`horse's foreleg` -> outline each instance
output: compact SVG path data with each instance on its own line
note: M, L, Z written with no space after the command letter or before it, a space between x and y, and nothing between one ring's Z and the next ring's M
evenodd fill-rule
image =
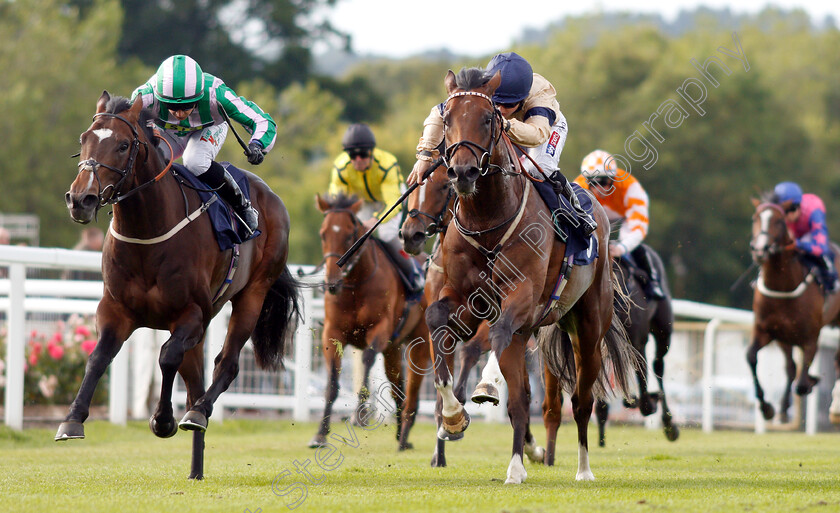
M97 385L110 363L119 351L133 329L129 322L127 315L115 315L111 312L105 311L100 307L98 314L100 325L98 329L100 335L97 343L87 362L83 379L77 394L64 421L60 425L55 436L56 441L84 438L84 428L83 423L89 415L89 408ZM122 322L106 323L100 320L105 318L123 321Z
M756 333L753 338L752 344L748 348L746 357L752 373L756 396L760 409L765 420L771 420L775 414L775 410L770 404L765 401L764 392L759 382L757 374L757 354L760 349L769 343L769 337L763 333Z
M461 439L470 422L470 418L461 404L454 395L452 374L445 356L453 353L460 338L448 325L451 299L447 297L435 302L426 309L426 319L432 341L432 353L435 369L435 387L442 401L442 423L438 433L439 438L452 441Z
M507 471L506 484L519 484L525 481L527 476L523 460L525 439L528 428L528 393L525 384L527 377L524 366L525 358L525 343L528 339L518 335L515 341L509 345L502 353L499 363L501 371L508 386L508 414L513 429L512 456ZM494 328L500 324L497 322L491 329L491 342L495 342L496 336L511 336L512 332L505 330L499 330L499 334L494 333Z
M797 374L796 364L793 357L793 347L786 344L779 344L785 358L785 371L787 380L780 405L779 418L780 423L789 423L789 415L788 411L792 402L792 386ZM808 372L806 370L802 372Z
M466 388L470 373L478 362L480 358L483 347L482 346L487 344L486 338L480 340L478 335L463 344L459 353L459 365L458 376L454 390L454 393L459 402L466 403ZM475 400L475 394L472 399Z
M598 426L599 436L598 441L599 447L605 447L606 443L605 434L605 427L608 420L609 407L609 403L601 398L596 401L595 409Z
M401 420L404 402L406 398L405 387L405 382L402 370L402 346L393 344L383 352L385 370L390 386L391 396L395 404L395 408L393 412L396 422L396 440L399 442L401 438ZM382 405L384 402L384 397L378 397L377 399Z
M339 334L331 328L329 324L325 324L322 334L322 350L325 360L325 364L327 375L327 380L325 394L325 404L324 413L317 432L307 446L311 448L317 448L326 445L326 437L330 429L330 420L333 404L338 395L339 389L339 377L341 370L342 363L341 356L344 347L341 341L336 338Z

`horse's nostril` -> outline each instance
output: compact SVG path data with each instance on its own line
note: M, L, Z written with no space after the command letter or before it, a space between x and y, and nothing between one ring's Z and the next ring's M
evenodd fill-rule
M424 242L426 238L426 235L422 232L416 232L411 238L411 240L418 244Z
M447 168L447 175L448 179L452 180L456 178L458 176L457 175L454 169L450 167L451 168Z
M97 196L93 194L86 194L82 199L81 203L84 208L93 208L97 205L99 200Z

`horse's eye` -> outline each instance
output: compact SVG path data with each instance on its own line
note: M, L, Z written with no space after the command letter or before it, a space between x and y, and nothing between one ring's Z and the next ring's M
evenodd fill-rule
M121 142L118 148L119 153L120 152L124 152L128 150L129 146L130 145L126 142Z

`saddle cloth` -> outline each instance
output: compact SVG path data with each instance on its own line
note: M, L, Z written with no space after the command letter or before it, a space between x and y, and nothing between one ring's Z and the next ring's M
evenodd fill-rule
M569 217L576 219L574 209L568 200L564 197L557 195L550 183L546 180L542 182L531 182L550 211L556 236L565 241L567 246L566 255L573 255L573 265L589 265L598 255L597 241L593 232L588 237L584 234L580 221L575 225L569 222ZM577 184L571 184L582 208L591 215L593 210L592 197Z
M251 237L240 233L241 224L232 211L231 207L220 197L208 207L206 214L210 217L213 228L220 250L224 251L233 248L235 244L240 244L259 235L260 231L256 230ZM214 192L205 192L209 187L180 164L173 162L173 173L179 181L184 182L196 188L201 201L205 203L210 200L213 195L218 195ZM243 171L237 168L228 162L219 163L233 176L246 198L250 199L249 183Z

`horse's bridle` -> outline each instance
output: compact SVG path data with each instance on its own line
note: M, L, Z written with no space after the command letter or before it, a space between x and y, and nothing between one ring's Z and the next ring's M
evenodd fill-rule
M497 136L497 128L501 126L502 118L502 114L491 97L479 92L473 91L462 91L451 94L444 103L444 106L454 98L466 96L475 96L486 99L490 104L494 112L491 121L490 138L489 147L482 146L472 141L466 140L459 141L445 148L443 156L444 165L448 168L451 168L449 161L452 157L461 147L465 147L471 152L478 162L479 171L481 176L487 176L492 167L494 172L502 172L505 170L499 166L494 164L490 164L490 158L496 145L502 137L502 130L498 130Z
M341 277L337 283L333 284L336 289L336 291L341 288L355 288L355 286L349 286L343 283L344 278L350 274L361 258L363 251L357 251L352 258L341 270ZM352 210L344 208L334 208L326 211L325 215L333 212L340 213L347 213L351 218L354 224L353 240L359 239L359 230L363 225ZM330 257L340 258L344 255L334 252L324 253L324 261ZM328 287L329 283L324 285Z
M442 208L435 217L432 215L415 208L410 210L407 214L408 217L415 218L420 215L430 218L432 222L426 226L424 232L427 237L431 237L438 233L445 233L446 227L443 223L443 219L448 209L449 203L454 193L453 189L450 185L447 189L447 196Z
M775 240L768 231L762 229L762 230L753 235L750 242L750 249L754 256L757 249L753 244L753 242L759 235L766 235L768 239L773 240L773 243L766 246L766 252L769 257L795 248L795 243L783 244L780 243ZM761 204L757 207L756 216L759 212L769 208L771 208L781 213L784 220L784 211L781 206L769 202Z
M140 141L137 130L133 124L123 117L117 114L104 112L95 114L93 118L95 120L100 117L109 117L118 119L128 125L132 132L133 138L131 145L131 150L128 159L124 168L120 169L110 165L99 162L91 158L78 162L79 173L86 170L90 170L96 178L98 186L99 207L116 203L128 195L120 196L120 189L129 176L133 172L136 158L141 144L144 146L146 155L144 163L148 160L149 151L147 142ZM110 184L103 189L101 186L101 181L98 175L98 168L103 167L120 175L120 180L115 184ZM113 192L105 199L104 195L110 188Z

